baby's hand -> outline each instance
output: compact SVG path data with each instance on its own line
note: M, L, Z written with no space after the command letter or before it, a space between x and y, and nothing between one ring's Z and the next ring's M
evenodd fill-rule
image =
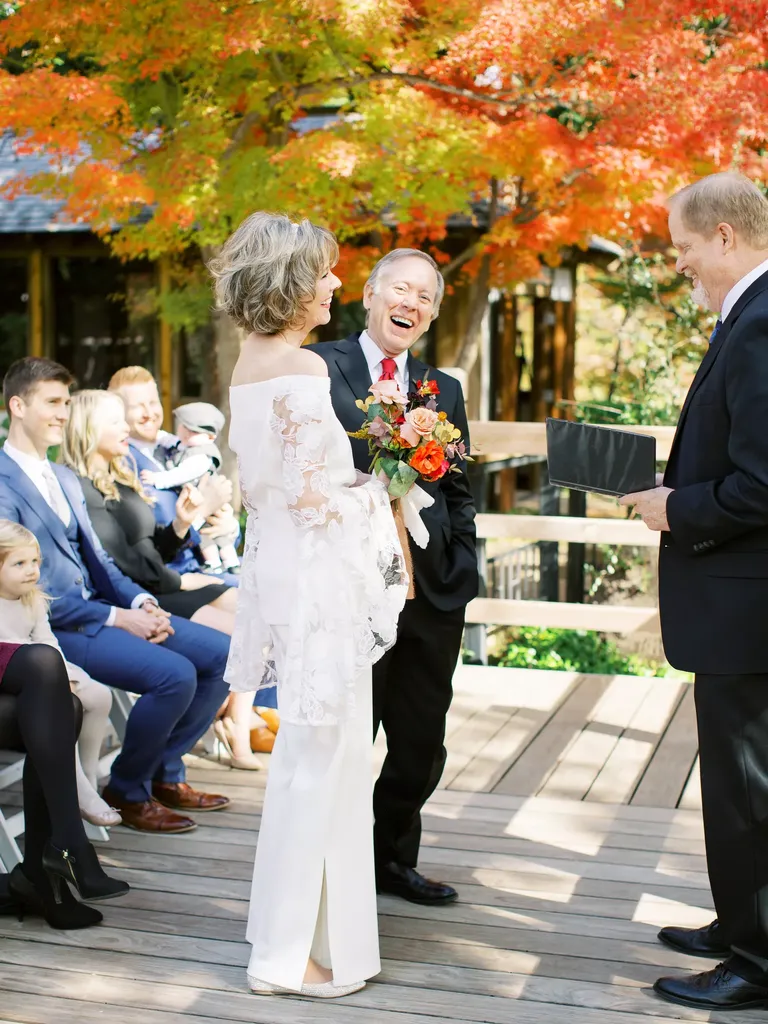
M145 469L140 472L140 478L143 483L148 485L153 486L156 478L156 473L150 470Z

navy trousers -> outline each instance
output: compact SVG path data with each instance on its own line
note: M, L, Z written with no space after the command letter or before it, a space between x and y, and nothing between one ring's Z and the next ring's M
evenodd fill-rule
M160 645L152 644L116 627L104 627L94 637L71 631L55 631L66 658L106 685L140 695L129 716L123 747L112 766L111 787L127 801L140 802L150 799L152 781L184 782L185 772L182 756L190 750L209 727L229 691L223 678L229 647L229 638L225 633L173 616L171 620L175 633Z

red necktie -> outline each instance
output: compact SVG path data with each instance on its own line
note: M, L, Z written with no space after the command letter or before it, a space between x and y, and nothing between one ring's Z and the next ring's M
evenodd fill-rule
M395 380L395 374L397 367L396 360L386 357L381 360L382 373L379 380Z

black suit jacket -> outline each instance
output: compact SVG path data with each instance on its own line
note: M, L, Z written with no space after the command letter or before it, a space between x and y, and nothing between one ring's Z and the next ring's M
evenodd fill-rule
M419 484L435 498L434 506L420 513L431 537L426 550L411 544L416 588L439 610L451 611L462 607L478 594L478 574L476 553L475 508L463 467L461 473L448 473L439 482ZM358 341L359 334L354 334L344 340L309 346L327 362L331 381L331 397L336 414L347 431L358 431L364 418L354 401L367 397L371 381L367 362ZM439 385L438 409L444 411L458 429L469 447L468 425L461 386L456 379L424 364L409 353L408 374L412 383L428 374ZM367 442L352 438L353 455L356 467L363 472L369 472L371 462Z
M662 534L659 573L661 623L666 654L674 667L703 674L751 674L768 672L768 272L752 283L737 302L702 360L683 407L663 482L676 490L669 496L667 510L670 532Z

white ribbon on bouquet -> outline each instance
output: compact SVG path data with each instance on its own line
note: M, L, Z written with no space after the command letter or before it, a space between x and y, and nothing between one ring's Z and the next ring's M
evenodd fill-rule
M432 506L435 499L417 484L414 484L408 492L400 500L400 506L404 522L411 537L418 546L423 549L427 547L429 540L429 533L420 515L421 511Z

